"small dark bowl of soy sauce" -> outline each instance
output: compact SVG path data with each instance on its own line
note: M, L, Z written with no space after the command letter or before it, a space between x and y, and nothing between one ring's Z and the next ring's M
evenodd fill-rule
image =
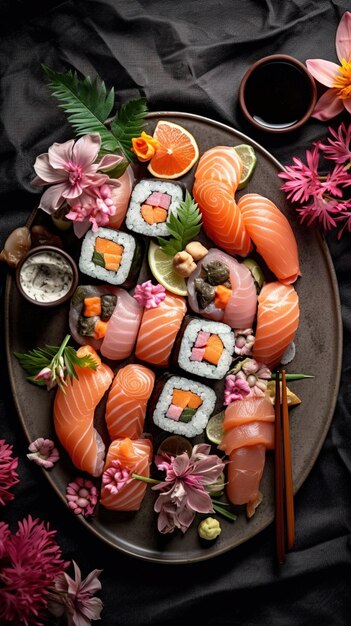
M252 125L258 129L272 133L286 133L300 128L309 118L316 104L317 94L316 84L303 63L289 55L277 54L262 58L249 67L242 79L239 92L239 102L244 116Z

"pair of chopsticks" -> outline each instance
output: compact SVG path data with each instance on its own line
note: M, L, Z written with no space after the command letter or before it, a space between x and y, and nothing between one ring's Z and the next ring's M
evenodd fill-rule
M276 552L278 563L283 564L285 560L285 552L293 547L295 540L295 532L294 509L291 454L286 378L285 370L280 371L278 370L276 375L275 394L275 461L274 465L275 483L275 512L276 534Z

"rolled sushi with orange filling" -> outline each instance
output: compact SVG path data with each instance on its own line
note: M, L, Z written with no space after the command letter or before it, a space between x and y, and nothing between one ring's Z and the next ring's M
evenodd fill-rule
M128 229L134 232L149 236L168 236L169 232L166 224L171 214L176 214L184 195L183 187L180 183L150 179L143 179L136 184L131 195L130 203L126 215L126 225Z
M107 228L100 227L94 233L92 230L88 231L83 239L79 261L79 268L81 272L87 275L106 283L130 288L136 284L142 261L142 248L140 242L134 237L127 233Z
M183 377L166 375L163 380L159 382L158 393L152 413L152 419L154 424L163 430L190 438L202 433L215 407L216 399L216 395L213 389L201 383Z

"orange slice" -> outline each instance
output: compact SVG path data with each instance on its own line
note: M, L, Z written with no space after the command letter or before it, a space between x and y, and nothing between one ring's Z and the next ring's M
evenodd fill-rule
M164 120L160 120L157 124L154 131L153 137L157 140L159 145L148 166L148 170L153 176L166 179L173 179L178 178L190 170L199 158L199 149L194 137L188 130L177 124Z

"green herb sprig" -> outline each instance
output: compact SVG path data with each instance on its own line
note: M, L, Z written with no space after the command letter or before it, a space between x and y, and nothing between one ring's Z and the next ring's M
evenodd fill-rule
M117 166L115 177L121 175L128 163L136 161L136 157L131 148L131 139L140 135L145 125L145 118L147 111L146 98L138 98L121 105L119 111L112 120L110 124L106 123L114 107L115 101L114 88L108 91L104 82L97 78L93 79L89 77L79 78L76 72L70 70L66 72L57 72L42 64L43 69L50 80L49 85L53 95L60 101L59 107L64 110L70 123L78 136L93 133L99 133L101 140L101 152L122 153L126 159L123 166Z
M18 360L23 369L30 375L27 378L28 381L39 386L46 386L48 390L57 385L65 394L66 376L68 376L72 382L73 378L79 379L75 367L87 367L96 370L97 364L93 356L89 354L79 358L75 349L67 345L71 335L66 335L60 346L53 346L47 345L43 348L36 348L26 353L19 353L15 352L14 355Z
M177 216L171 213L166 224L171 236L169 239L158 237L158 243L164 253L168 255L173 256L184 249L186 245L196 237L200 231L202 224L202 216L197 204L193 199L187 190L185 200L181 202L177 211Z

